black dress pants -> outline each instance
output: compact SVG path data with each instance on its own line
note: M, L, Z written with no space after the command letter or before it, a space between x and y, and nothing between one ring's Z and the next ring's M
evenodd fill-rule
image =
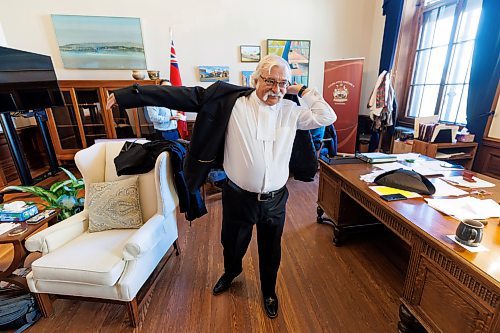
M257 225L257 238L259 258L259 266L261 289L264 296L274 296L278 270L281 258L281 238L284 226L288 193L286 187L277 192L275 196L265 201L259 201L256 193L252 193L242 190L230 181L224 185L222 196L223 218L221 236L221 242L223 246L224 263L225 273L234 278L242 272L242 260L246 252L252 236L253 225Z

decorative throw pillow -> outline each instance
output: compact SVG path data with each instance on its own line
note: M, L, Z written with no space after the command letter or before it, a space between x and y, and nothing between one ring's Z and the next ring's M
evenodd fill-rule
M138 177L131 177L126 179L112 182L94 183L89 186L88 190L89 232L95 232L113 229L117 229L140 228L143 224L139 198Z

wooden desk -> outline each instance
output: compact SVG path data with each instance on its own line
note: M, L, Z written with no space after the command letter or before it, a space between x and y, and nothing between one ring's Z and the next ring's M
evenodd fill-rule
M368 164L348 164L331 166L321 161L318 201L318 222L323 222L323 211L332 219L335 234L334 241L339 244L343 239L345 232L360 225L372 225L372 220L379 221L405 242L411 250L410 257L404 284L404 291L401 297L400 320L398 327L400 332L409 332L418 327L415 319L430 332L500 332L500 227L497 220L491 221L485 228L482 244L488 248L487 252L471 253L449 239L446 235L454 234L458 225L457 221L429 207L422 198L410 199L402 201L386 202L368 188L367 184L359 179L360 175L371 172L373 167ZM486 189L494 194L488 197L500 202L500 181L486 176L480 176L486 180L496 183L497 187Z

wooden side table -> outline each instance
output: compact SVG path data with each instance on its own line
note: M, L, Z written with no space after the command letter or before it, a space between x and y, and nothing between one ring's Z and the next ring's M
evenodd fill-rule
M25 278L23 277L12 274L16 269L22 267L24 261L30 252L25 247L25 240L31 235L48 227L49 223L55 221L59 212L57 210L55 213L36 224L28 224L24 221L19 223L21 227L26 227L27 231L19 235L13 236L8 235L10 231L8 231L0 235L0 244L12 244L13 248L13 256L12 260L7 268L0 272L0 281L5 281L16 285L28 291L29 289Z

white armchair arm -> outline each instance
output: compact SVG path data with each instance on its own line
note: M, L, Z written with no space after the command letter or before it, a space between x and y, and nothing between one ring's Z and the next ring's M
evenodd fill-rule
M88 227L87 218L88 218L88 214L86 210L74 215L54 225L31 236L26 240L25 245L26 249L31 252L41 252L44 254L48 253L60 247L86 231Z
M141 256L155 246L161 237L159 237L160 234L164 234L166 232L165 227L165 216L156 214L152 217L140 228L130 237L124 247L123 254L123 258L126 260L134 260Z

